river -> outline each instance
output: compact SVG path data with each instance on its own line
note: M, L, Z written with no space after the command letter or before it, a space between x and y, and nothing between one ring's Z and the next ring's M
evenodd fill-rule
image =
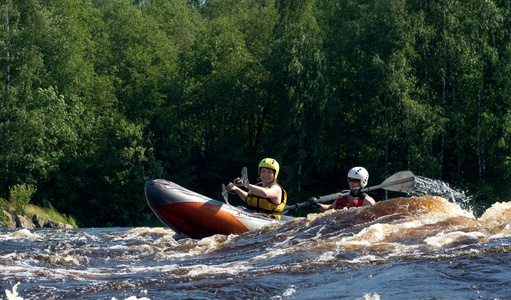
M16 229L0 228L0 299L127 299L131 300L152 299L365 299L511 299L511 203L496 203L477 218L464 204L437 196L423 195L381 201L370 207L311 214L306 218L297 218L282 225L271 225L260 230L239 235L224 236L218 235L197 240L187 238L175 239L175 232L167 228L87 228L62 230L48 229Z

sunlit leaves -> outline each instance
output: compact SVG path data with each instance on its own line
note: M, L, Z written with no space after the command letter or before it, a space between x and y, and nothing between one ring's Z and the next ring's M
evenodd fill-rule
M140 188L145 177L162 176L209 195L217 192L219 183L238 175L240 166L255 166L262 157L274 156L282 165L280 180L293 198L343 188L345 172L355 164L366 166L375 182L402 168L476 189L485 181L496 186L509 183L511 83L510 10L509 1L397 0L213 0L202 2L179 0L126 1L82 0L56 1L4 1L0 6L0 77L2 83L0 89L0 193L6 194L13 184L32 183L38 187L33 200L51 202L66 213L79 212L89 224L135 224L134 216L148 213ZM126 209L125 200L135 204Z

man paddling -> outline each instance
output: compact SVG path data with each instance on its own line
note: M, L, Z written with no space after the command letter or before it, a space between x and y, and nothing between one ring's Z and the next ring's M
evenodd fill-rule
M349 170L347 178L348 180L349 188L351 192L347 195L337 199L333 203L329 204L322 204L318 202L313 199L309 199L307 202L309 205L318 209L323 212L327 210L334 209L341 209L354 207L358 207L370 205L374 205L375 201L372 197L360 191L360 189L365 187L368 183L369 175L368 171L362 167L354 167Z
M280 168L278 163L275 159L269 158L265 158L259 163L258 170L258 174L261 181L255 184L250 184L247 177L243 180L237 178L232 182L227 185L227 190L236 192L236 193L241 199L247 203L247 207L254 211L263 213L280 221L282 212L286 204L287 198L287 193L277 182L277 178ZM245 187L248 191L248 192L240 188Z

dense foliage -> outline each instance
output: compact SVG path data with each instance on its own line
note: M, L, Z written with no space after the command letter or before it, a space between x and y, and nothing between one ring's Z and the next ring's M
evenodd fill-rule
M511 158L511 0L213 0L201 1L167 0L40 0L26 1L4 0L0 5L0 78L0 197L7 198L11 188L22 183L34 188L33 204L50 204L58 210L73 216L80 226L134 226L159 224L146 204L143 193L145 178L164 178L218 199L221 185L238 176L242 166L249 166L249 177L255 181L257 163L264 157L275 157L281 165L280 180L290 195L291 203L346 188L345 173L354 165L364 165L371 173L370 183L376 184L397 171L408 169L418 175L444 181L475 194L475 206L483 208L497 201L510 201Z

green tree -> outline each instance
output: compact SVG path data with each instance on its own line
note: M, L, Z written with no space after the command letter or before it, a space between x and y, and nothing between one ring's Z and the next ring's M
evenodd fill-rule
M321 23L325 29L325 48L328 64L329 92L327 105L329 112L328 117L327 134L330 138L325 142L326 154L332 166L328 172L329 177L337 179L328 183L339 186L339 178L344 178L347 170L354 165L363 165L371 172L373 180L382 180L397 170L404 169L422 170L435 169L435 154L430 152L431 145L441 131L442 120L439 116L439 110L424 98L426 86L417 81L415 64L417 56L415 32L421 30L421 16L408 11L405 1L347 1L330 1L322 3L322 12Z
M325 100L325 80L324 75L325 63L319 26L315 17L315 2L307 0L301 1L287 1L283 0L276 3L279 14L279 19L275 29L271 66L272 83L269 101L265 106L271 110L267 124L269 132L265 135L266 145L269 154L281 160L287 175L286 185L287 189L299 196L304 186L309 186L307 179L314 177L314 169L327 163L322 158L322 138L328 138L323 135Z
M238 176L242 165L255 163L253 156L260 145L264 111L261 104L267 99L267 83L269 79L269 71L262 65L269 58L275 12L274 6L265 1L252 1L209 1L201 11L203 19L197 22L196 30L191 47L183 48L182 65L185 72L181 73L183 92L182 96L174 99L166 109L175 119L169 123L166 148L183 149L179 152L170 149L165 160L170 168L185 164L181 170L186 173L186 178L179 178L188 185L202 191L218 191L220 182Z
M22 185L16 185L9 188L10 199L13 204L14 209L14 213L18 215L23 215L25 212L25 207L30 203L31 197L35 191L33 187L29 185L28 186Z
M157 175L158 164L152 157L152 150L147 148L144 140L142 126L131 123L118 116L104 117L96 126L103 129L90 133L89 137L95 141L88 149L95 147L94 151L82 154L81 159L87 162L84 166L78 169L84 175L80 176L87 181L75 182L78 186L83 185L76 196L76 200L73 210L79 218L79 223L89 226L136 226L146 224L154 217L143 200L143 184L146 178Z
M491 117L487 118L487 108L488 96L492 93L488 81L492 76L496 59L495 50L492 44L494 30L499 27L500 17L493 3L475 0L462 2L450 1L417 2L416 9L423 13L423 29L420 35L420 58L418 62L420 82L425 84L428 102L442 108L442 117L449 121L445 123L443 134L435 144L434 149L437 153L441 168L438 168L437 177L451 179L460 184L464 184L464 181L481 181L484 177L487 146L490 137ZM468 163L476 160L476 164ZM474 150L467 153L466 149Z
M48 86L48 71L45 64L43 47L49 43L41 36L52 36L48 31L51 27L51 13L37 2L13 3L9 1L4 8L4 19L6 27L6 33L3 37L3 52L2 69L6 70L4 74L5 84L2 90L2 105L0 129L3 144L0 157L2 161L2 189L18 183L38 184L40 180L48 180L48 172L54 168L58 167L58 161L67 150L63 145L68 143L67 137L73 139L66 131L69 127L67 117L68 107L63 98L56 96L54 89Z
M143 180L161 176L213 197L220 183L239 175L241 165L251 167L250 176L255 177L255 166L262 157L275 157L282 165L280 181L289 193L291 202L344 188L343 179L348 169L357 164L368 168L374 183L400 169L410 168L417 174L445 180L480 193L477 199L481 209L496 199L507 200L511 197L510 144L510 59L511 5L509 0L428 1L380 0L298 0L213 0L202 2L182 0L122 1L88 0L50 1L4 1L0 5L0 79L0 194L6 198L10 187L27 184L36 188L32 201L37 204L50 204L62 212L75 216L81 226L131 226L156 222L143 197ZM482 198L486 194L493 194L493 199Z
M145 14L145 5L136 10L129 2L109 2L103 9L103 21L108 37L108 42L106 52L109 56L109 60L103 64L99 70L101 74L107 74L112 77L120 112L133 121L143 121L149 119L165 102L165 92L169 83L173 83L177 73L177 50L171 36L167 35L165 31L161 30L157 20Z
M367 162L376 172L372 173L383 179L397 170L406 169L436 169L439 165L427 146L441 133L442 120L439 116L439 109L424 100L424 86L419 85L415 72L414 64L418 55L415 46L415 33L421 24L419 18L407 10L406 1L397 0L391 1L377 1L371 1L371 7L360 21L360 46L356 55L363 57L352 59L363 64L355 68L362 70L360 75L361 81L356 93L368 98L357 99L358 105L355 115L358 124L362 124L367 116L367 139L362 138L359 147L367 151L368 156L373 162Z
M487 195L489 194L494 195L495 199L484 199L486 200L482 207L489 207L496 199L502 199L499 201L510 201L511 197L511 146L510 142L511 134L510 130L511 112L511 79L508 75L511 71L511 2L507 0L501 1L494 1L501 15L502 20L497 28L493 32L493 37L497 48L498 58L494 65L495 71L488 80L493 88L490 93L488 110L496 119L494 126L490 131L495 135L495 139L490 141L492 145L496 147L494 156L487 155L488 161L489 169L486 173L488 177L487 183L481 193Z

